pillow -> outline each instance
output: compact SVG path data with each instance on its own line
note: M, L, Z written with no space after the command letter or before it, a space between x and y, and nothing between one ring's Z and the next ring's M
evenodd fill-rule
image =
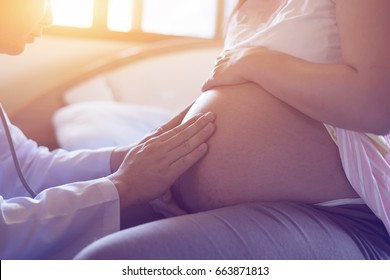
M164 108L148 106L144 106L110 101L92 101L72 104L58 110L53 117L53 122L58 143L63 148L68 150L83 149L92 149L131 144L137 142L154 129L170 119L172 117L172 113Z
M79 102L83 102L87 101L96 100L115 101L114 96L111 89L108 85L104 77L98 76L80 84L70 89L64 93L64 100L66 104L71 104Z

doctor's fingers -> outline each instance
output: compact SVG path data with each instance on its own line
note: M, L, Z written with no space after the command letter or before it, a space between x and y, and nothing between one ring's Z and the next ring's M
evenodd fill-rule
M205 143L215 131L215 125L211 122L215 119L214 114L209 113L203 115L190 125L187 122L163 135L164 137L171 136L163 142L159 136L143 144L138 145L133 151L137 154L146 151L145 155L149 154L153 160L152 162L164 167L163 172L167 177L175 179L205 155L209 146Z
M171 137L165 141L166 143L165 147L167 152L169 152L172 156L177 155L178 158L190 152L202 143L207 141L214 132L215 128L215 115L209 112L200 116L193 116L197 119L193 123L189 122L183 124L171 130L170 133ZM172 160L173 161L177 160L174 157Z
M147 143L145 142L159 141L163 141L171 137L169 132L173 129L180 126L183 119L192 105L192 103L177 115L167 122L154 130L148 135L143 138L139 143L140 144ZM197 114L186 122L186 125L181 126L178 130L184 129L187 124L188 125L192 124L203 114ZM177 131L173 133L177 133L180 131L176 130Z
M215 131L215 126L213 122L215 118L214 114L208 113L199 118L196 122L188 126L183 130L162 142L154 142L150 143L150 148L155 150L156 156L158 152L161 163L165 164L169 167L177 161L187 162L192 165L196 161L207 151L207 146L206 142Z
M189 119L185 122L169 130L158 136L153 138L148 141L150 143L158 143L165 152L167 152L171 150L189 139L205 127L209 123L214 122L215 118L214 114L210 113L199 113Z
M132 149L131 153L137 153L144 150L148 150L156 159L169 165L178 158L189 153L207 140L215 130L213 122L215 118L214 114L210 113L198 114L193 117L184 123L158 136L150 138L148 141L142 142Z
M185 116L186 115L193 104L193 102L178 114L166 123L161 126L158 130L159 130L162 132L166 132L171 129L172 129L181 124Z
M205 143L203 143L197 147L190 152L180 157L175 161L170 164L167 171L168 171L168 175L177 178L181 175L187 170L191 167L202 158L206 154L208 150L208 145Z
M199 148L204 152L207 147L206 141L211 137L215 130L215 126L213 123L209 123L204 127L195 133L183 131L183 134L178 135L175 139L171 139L177 143L172 149L167 152L165 159L169 165L171 165L178 161L186 161L188 154L190 158L192 157L191 153ZM203 145L205 147L199 147Z
M194 135L186 141L183 142L167 153L166 157L163 160L167 162L168 166L167 172L168 171L169 176L178 177L189 168L197 162L206 154L208 150L208 146L206 142L215 131L215 125L212 123L208 123L203 129L199 131ZM188 137L188 135L185 136Z

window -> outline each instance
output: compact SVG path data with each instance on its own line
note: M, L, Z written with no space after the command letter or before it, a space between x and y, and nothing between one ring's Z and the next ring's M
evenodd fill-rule
M224 19L226 18L227 11L230 11L236 0L81 0L51 0L52 11L53 15L53 27L47 31L51 34L67 34L73 36L79 35L86 36L120 39L137 39L157 38L173 36L183 36L204 38L209 39L218 38L221 34Z
M144 0L142 18L142 30L151 33L159 33L175 35L200 37L209 38L213 38L216 33L216 20L218 4L218 1L214 0L167 0L163 1L159 0Z
M93 0L85 0L81 1L77 0L65 0L67 1L59 0L51 0L51 4L53 20L53 25L58 25L83 28L88 28L92 26L93 22Z
M107 21L107 26L109 30L114 31L129 32L132 27L132 15L134 11L134 4L132 0L111 0L109 1Z

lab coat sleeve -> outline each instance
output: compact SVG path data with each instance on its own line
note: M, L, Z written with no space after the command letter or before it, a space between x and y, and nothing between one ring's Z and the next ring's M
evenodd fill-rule
M103 178L89 181L70 184L44 190L36 198L18 197L7 199L0 198L1 213L0 220L0 259L70 259L81 249L95 240L119 230L120 226L119 201L118 194L114 186L108 179Z
M36 142L26 138L22 132L16 127L10 124L10 128L16 151L24 177L31 188L37 193L48 188L79 181L85 181L105 177L111 173L110 166L110 161L112 148L105 148L93 150L88 150L68 151L61 149L50 151L45 147L39 147ZM17 179L10 184L13 188L9 188L1 195L8 198L23 195L29 195L21 184L13 164L12 155L8 155L8 161L9 171L13 173L11 176Z

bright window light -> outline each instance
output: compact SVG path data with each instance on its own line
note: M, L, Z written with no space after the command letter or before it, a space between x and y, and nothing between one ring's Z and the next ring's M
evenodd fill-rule
M53 20L53 25L67 26L83 28L88 28L92 26L93 20L93 14L94 0L51 0L51 4Z
M193 36L197 37L210 38L214 37L216 30L216 21L218 5L218 0L143 0L142 29L143 31L153 33L159 33L173 35Z
M112 31L127 32L131 30L132 26L132 16L134 5L134 0L110 0L109 3L108 14L107 25L108 29Z

